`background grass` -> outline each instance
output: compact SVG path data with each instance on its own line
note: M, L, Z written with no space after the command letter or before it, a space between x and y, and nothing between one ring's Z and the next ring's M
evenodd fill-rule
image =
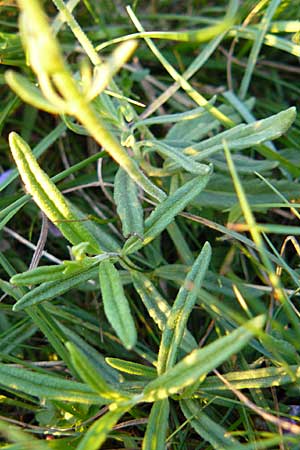
M297 105L299 96L300 12L299 1L242 1L228 30L200 43L191 35L176 42L173 35L159 36L153 32L197 30L223 21L228 2L170 1L133 2L130 19L125 2L84 0L73 4L76 23L66 23L57 16L60 3L47 1L44 5L64 55L76 80L94 62L96 48L104 60L112 53L111 40L137 32L134 13L146 31L154 33L139 39L136 51L103 93L93 100L93 108L109 130L155 185L166 193L171 213L180 188L188 189L178 200L180 206L175 221L162 224L154 237L150 214L159 202L135 185L126 197L123 178L116 187L118 165L71 115L50 114L22 101L7 85L3 74L11 68L36 83L36 73L28 64L18 31L19 6L13 2L1 3L1 49L0 174L1 282L0 324L1 446L5 448L99 449L103 432L104 448L241 449L300 449L299 407L299 241L299 116L293 120L274 115L260 141L257 126L220 136L218 148L197 162L181 150L191 147L203 152L213 147L211 138L242 123L250 124ZM41 304L17 311L12 309L16 301L24 297L29 288L8 283L12 276L38 266L55 266L71 259L70 244L24 191L8 146L8 135L14 130L29 143L42 167L68 199L106 252L132 248L132 253L107 263L116 267L123 286L115 293L100 285L96 271L72 288L58 293ZM162 377L172 349L180 361L195 346L216 345L195 364L193 380L179 368L173 377L180 387L160 400L158 391L173 381L170 373L156 391L157 358ZM106 313L115 294L117 310L121 295L126 295L137 336L126 340ZM265 325L237 349L235 332L249 319L265 314ZM201 193L192 194L199 186L199 172L209 165L214 169ZM149 397L124 408L124 397L143 393ZM190 331L176 341L178 313ZM198 266L194 266L206 240L211 244L211 259L202 253ZM141 213L145 220L145 237L150 236L151 242L143 247L143 225L134 222ZM107 407L117 399L122 403L117 413ZM129 211L133 209L133 222L129 222ZM112 279L114 269L105 266ZM194 288L184 285L186 276ZM202 267L204 280L197 280ZM50 279L41 279L42 287ZM104 424L97 419L106 417Z

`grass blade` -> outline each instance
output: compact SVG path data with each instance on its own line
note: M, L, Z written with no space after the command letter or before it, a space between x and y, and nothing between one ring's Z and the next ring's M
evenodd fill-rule
M281 2L281 0L270 0L269 4L265 14L260 23L260 26L251 50L248 61L245 73L240 86L239 97L243 100L246 96L247 92L251 79L258 57L261 48L263 44L264 38L270 25L272 18Z

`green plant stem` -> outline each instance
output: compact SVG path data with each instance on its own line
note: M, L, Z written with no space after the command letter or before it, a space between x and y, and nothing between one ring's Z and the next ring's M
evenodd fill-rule
M67 109L84 125L87 130L95 139L110 155L141 187L146 192L152 197L160 201L166 197L166 194L152 183L143 173L139 168L136 162L132 160L125 150L108 130L101 119L80 91L68 68L65 64L56 41L53 37L45 16L37 0L18 0L24 16L22 23L24 40L28 48L31 64L37 75L44 94L47 99L52 102L66 105ZM27 28L29 21L33 26L33 33L31 36ZM45 58L44 49L47 49L47 59ZM57 96L57 89L61 96ZM53 81L56 90L52 85ZM33 40L34 35L37 39Z
M81 28L71 12L66 4L61 0L52 0L55 5L60 12L71 29L73 33L82 46L85 52L88 56L94 65L100 65L102 62L101 58L95 50L93 45Z

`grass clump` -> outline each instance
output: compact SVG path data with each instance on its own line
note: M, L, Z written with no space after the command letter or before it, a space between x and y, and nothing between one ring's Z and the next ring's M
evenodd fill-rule
M1 131L0 226L2 237L0 259L2 296L0 322L1 448L19 448L96 450L100 448L188 449L298 449L300 444L299 403L299 347L298 274L299 196L298 118L294 104L298 95L299 22L293 20L298 3L280 1L200 4L194 1L183 4L134 2L131 6L103 1L76 2L23 0L3 6L1 45L3 54Z

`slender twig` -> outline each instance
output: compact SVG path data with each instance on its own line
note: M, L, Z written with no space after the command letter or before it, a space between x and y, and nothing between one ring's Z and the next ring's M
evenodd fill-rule
M12 237L27 247L33 250L34 251L36 251L37 247L37 246L32 243L13 230L7 227L4 227L3 230ZM48 252L43 250L42 252L42 256L59 265L62 261Z

